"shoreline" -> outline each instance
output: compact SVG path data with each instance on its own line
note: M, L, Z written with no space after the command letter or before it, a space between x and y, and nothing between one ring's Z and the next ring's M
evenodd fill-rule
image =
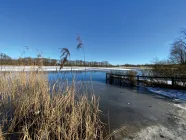
M42 66L40 69L39 66L0 66L0 72L3 71L37 71L35 70L44 71L59 71L60 66ZM79 67L75 66L69 67L65 66L67 67L63 67L60 71L86 71L84 70L91 71L103 71L118 70L122 71L123 69L123 71L130 70L135 70L135 68L131 69L133 68L129 68L115 67L85 67L87 68L83 67Z

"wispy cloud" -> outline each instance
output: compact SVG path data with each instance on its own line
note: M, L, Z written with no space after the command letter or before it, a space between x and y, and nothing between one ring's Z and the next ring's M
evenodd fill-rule
M126 15L125 13L124 18L122 22L124 23L128 15L128 12L126 12Z

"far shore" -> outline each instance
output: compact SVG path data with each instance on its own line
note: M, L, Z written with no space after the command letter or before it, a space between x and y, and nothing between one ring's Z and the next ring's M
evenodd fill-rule
M0 66L0 71L33 71L37 70L42 71L59 71L60 66L41 66L43 67L35 66ZM95 71L93 70L98 71L103 71L118 70L122 71L122 70L126 71L124 70L131 70L140 69L142 68L130 67L131 68L123 67L85 67L87 68L83 67L73 66L72 67L67 66L63 67L60 71L86 71L84 70L92 71L90 70Z

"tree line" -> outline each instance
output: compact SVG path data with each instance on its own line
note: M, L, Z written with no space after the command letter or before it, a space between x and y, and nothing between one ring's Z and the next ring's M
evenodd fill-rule
M150 75L157 76L174 77L186 77L186 29L182 29L181 31L181 35L176 39L175 39L171 45L169 57L168 56L167 60L155 60L153 65L152 66L152 70L148 71L148 73L145 75L149 75L149 73L150 71Z
M60 60L48 58L42 58L41 56L35 57L37 58L27 57L23 57L25 58L20 57L16 59L11 58L11 57L6 54L2 53L0 53L0 65L15 65L24 66L22 65L27 66L34 66L32 65L39 66L41 65L46 66L59 66L61 62L60 61ZM92 67L107 67L114 66L112 65L107 61L103 61L99 62L95 61L85 61L85 62L82 60L69 60L63 65L66 66L85 66L85 64L88 68L89 66Z

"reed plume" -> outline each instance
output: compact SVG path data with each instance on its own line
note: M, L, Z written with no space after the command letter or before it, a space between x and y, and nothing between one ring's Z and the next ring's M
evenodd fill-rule
M61 70L66 62L68 61L68 57L70 57L70 50L69 52L68 48L61 48L61 52L60 61L61 61L60 65L60 69L58 70Z
M84 62L85 70L86 72L86 68L85 55L85 50L81 39L79 34L77 34L77 38L76 39L78 43L77 47L75 48L79 51L81 49L83 49L84 57Z
M76 39L78 43L77 47L76 48L79 52L79 49L84 48L83 45L82 41L79 35L80 34L77 34L77 38Z

